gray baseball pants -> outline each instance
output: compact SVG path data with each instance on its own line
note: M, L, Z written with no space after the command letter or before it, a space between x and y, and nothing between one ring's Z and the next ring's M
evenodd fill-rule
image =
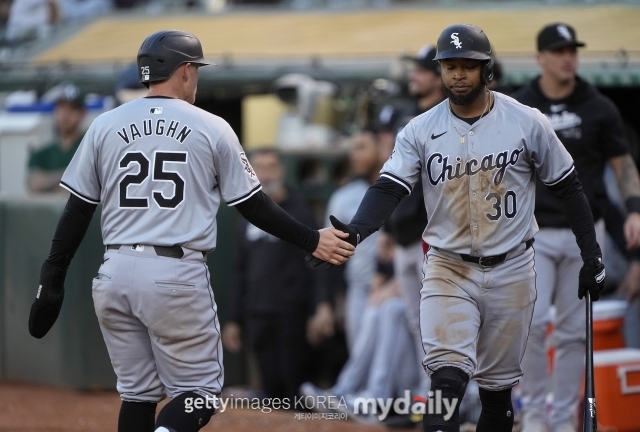
M583 263L576 241L571 229L543 228L536 235L535 249L536 283L538 293L527 347L523 360L522 394L524 405L524 422L547 422L546 396L549 392L553 392L553 404L549 419L552 429L562 424L569 423L575 424L577 405L579 401L582 384L586 330L584 302L578 299L578 276ZM545 343L547 330L551 317L549 312L553 304L555 306L554 341L555 348L554 369L552 375L548 375L547 347ZM596 233L600 245L604 237L604 223L601 221L596 224Z
M513 387L522 376L521 361L527 341L536 296L533 247L525 250L526 245L522 244L507 255L507 260L492 267L486 267L462 261L459 255L431 248L427 255L421 293L420 311L422 340L425 352L423 363L430 374L440 368L448 366L457 367L465 372L486 390L497 391Z
M118 250L107 250L97 276L93 281L94 307L117 378L117 388L123 400L137 402L159 402L166 396L172 397L185 392L195 392L206 397L220 394L223 383L222 351L216 306L209 282L209 273L202 252L183 249L185 255L181 259L158 256L152 246L137 247L123 246Z

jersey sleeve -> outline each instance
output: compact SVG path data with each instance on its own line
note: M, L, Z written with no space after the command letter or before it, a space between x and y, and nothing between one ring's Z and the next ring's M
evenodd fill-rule
M416 140L413 121L411 121L397 136L393 152L381 170L381 177L385 177L403 186L410 194L413 187L417 182L419 178L421 170L421 160Z
M253 169L250 164L248 159L231 127L227 126L225 131L216 143L216 157L214 157L214 164L222 197L229 206L233 206L247 200L262 188Z
M69 165L66 169L59 185L83 200L92 204L99 204L101 193L101 185L97 163L98 144L95 139L95 120L85 135L80 144Z
M623 121L617 108L609 99L605 98L601 106L605 114L600 132L599 141L602 147L602 152L605 157L609 158L624 155L629 152Z
M539 110L535 109L535 116L527 146L528 154L536 170L538 176L545 185L552 186L560 182L569 176L574 170L574 164L572 158L562 143L558 138L549 121Z

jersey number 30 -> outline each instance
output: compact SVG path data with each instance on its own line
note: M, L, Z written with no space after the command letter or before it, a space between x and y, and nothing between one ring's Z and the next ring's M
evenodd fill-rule
M497 193L491 193L487 195L486 200L488 201L492 201L492 206L495 212L486 214L487 218L492 221L496 221L502 216L504 207L504 214L508 219L514 218L517 212L517 197L515 192L509 189L504 196L504 206L502 197Z
M154 190L152 194L154 200L160 208L171 209L175 209L184 200L185 186L185 182L178 172L166 169L165 164L172 164L176 163L187 164L187 152L164 152L156 151L154 153L152 181L157 182L171 182L174 186L174 192L172 197L166 197L163 192ZM131 197L128 193L128 187L133 184L136 185L144 183L149 178L150 168L150 162L143 152L129 152L124 155L119 164L120 169L126 169L132 164L137 164L139 168L138 172L125 175L119 184L119 204L120 208L149 208L149 198L145 197Z

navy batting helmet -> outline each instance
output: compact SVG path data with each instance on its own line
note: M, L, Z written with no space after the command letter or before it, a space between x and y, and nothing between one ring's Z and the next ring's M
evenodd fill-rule
M485 84L489 84L493 79L493 59L491 51L491 46L488 37L479 27L468 24L457 24L445 28L437 40L437 52L434 60L440 60L454 58L464 58L484 61L482 75Z
M149 83L161 81L168 79L175 70L182 64L187 63L191 63L203 66L214 64L204 58L201 44L197 37L189 33L175 30L164 30L148 36L142 44L138 52L137 58L138 72L141 83L148 87Z

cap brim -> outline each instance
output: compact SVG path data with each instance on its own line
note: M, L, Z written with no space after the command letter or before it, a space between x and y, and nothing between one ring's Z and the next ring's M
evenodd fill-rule
M401 59L410 61L424 69L430 70L437 71L438 67L438 64L435 59L429 59L414 57L406 55Z
M558 49L572 46L577 48L580 47L585 47L586 45L585 43L578 41L560 41L543 48L539 50L541 51L548 50L554 50Z

